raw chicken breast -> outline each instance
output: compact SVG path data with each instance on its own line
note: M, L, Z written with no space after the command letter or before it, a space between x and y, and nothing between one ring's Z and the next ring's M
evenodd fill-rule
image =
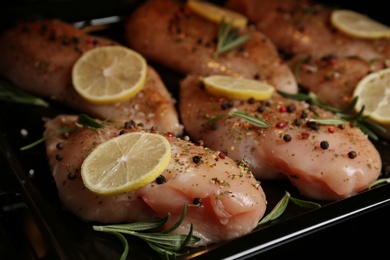
M375 147L359 129L351 126L347 123L341 126L329 124L324 125L310 121L315 118L313 108L321 119L335 117L333 114L305 103L283 98L276 93L271 99L265 101L243 100L231 100L209 94L201 85L199 78L193 75L189 75L181 82L179 111L185 128L194 141L202 141L204 145L216 150L224 152L231 158L235 159L242 158L247 161L254 175L261 180L270 180L282 178L287 178L305 197L321 200L335 200L348 197L367 188L374 181L379 177L381 169L381 158ZM225 117L213 123L213 118L218 115L226 115L231 111L243 111L268 123L269 128L260 128L235 117Z
M279 89L289 92L297 92L296 80L286 64L279 56L275 47L266 36L252 28L245 28L240 31L240 35L247 34L251 35L250 39L241 46L215 57L213 55L215 51L219 25L203 18L195 14L182 3L172 0L152 0L142 5L132 13L126 24L126 39L129 46L143 55L150 60L185 74L189 73L198 75L225 74L263 80Z
M177 112L174 106L174 101L159 76L153 68L148 67L147 81L142 91L135 97L124 102L107 105L97 105L86 102L82 97L77 94L72 85L71 72L74 63L83 53L95 47L111 45L116 45L117 43L107 39L86 34L70 25L58 20L47 20L20 24L7 30L0 35L0 75L6 78L16 86L31 93L58 101L74 109L102 119L107 119L118 122L124 122L132 119L137 122L142 123L147 127L155 126L162 131L169 131L178 135L182 133L182 126L179 122Z
M338 30L331 25L330 16L334 8L309 0L275 0L271 1L261 0L227 0L226 6L247 16L249 20L255 24L258 29L270 38L280 51L289 56L295 57L289 65L296 75L301 86L316 93L320 98L333 106L340 108L346 108L352 99L352 95L358 81L368 73L388 67L390 55L390 41L386 39L363 39L350 36Z
M201 238L199 245L214 243L239 237L251 231L262 217L266 207L266 200L263 190L250 171L242 167L232 159L222 156L217 152L175 137L171 133L163 134L169 141L172 147L172 158L170 163L162 174L166 181L161 183L156 181L134 191L118 196L100 196L86 189L80 175L80 168L84 159L93 147L125 132L140 131L148 131L137 127L118 127L110 125L96 131L91 129L76 127L77 116L60 115L45 124L46 150L52 173L56 183L61 201L69 211L84 220L105 223L130 222L155 219L171 213L171 217L166 226L170 226L178 220L183 211L185 203L189 205L186 217L182 225L173 233L188 234L191 222L194 224L194 235ZM76 130L65 134L58 133L58 128L65 129L74 129Z

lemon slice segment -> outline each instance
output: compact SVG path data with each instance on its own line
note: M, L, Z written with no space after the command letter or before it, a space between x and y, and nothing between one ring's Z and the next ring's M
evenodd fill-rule
M336 28L345 33L351 36L363 38L372 38L390 37L390 27L387 26L376 21L365 15L349 10L334 10L331 15L331 22Z
M134 51L125 47L119 46L106 46L92 49L84 53L75 63L72 70L72 82L77 93L89 102L96 104L109 104L124 101L131 98L141 91L146 81L147 65L146 61L141 55Z
M88 155L84 160L81 167L81 175L85 186L90 190L95 193L103 195L115 195L124 193L144 186L154 181L165 169L169 163L171 158L171 146L168 140L160 134L143 132L135 132L124 134L96 146Z
M354 91L353 96L358 97L358 101L355 105L355 109L357 112L361 110L364 104L365 108L363 114L368 117L372 120L380 124L390 124L390 69L384 69L368 75L361 80L357 85Z
M231 22L233 27L245 27L248 22L247 18L243 15L226 8L208 2L193 0L187 1L187 6L194 12L200 16L214 22L219 23L223 20L228 23Z
M222 96L230 98L246 100L246 99L253 98L257 100L264 100L270 98L275 90L273 86L261 81L241 78L223 75L214 75L203 78L203 82L206 90L210 93L217 96Z

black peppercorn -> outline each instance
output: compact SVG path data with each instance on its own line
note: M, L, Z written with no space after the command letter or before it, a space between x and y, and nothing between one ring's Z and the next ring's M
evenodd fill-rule
M199 164L201 161L201 156L196 156L198 155L194 156L193 157L192 159L194 163Z
M348 153L348 157L351 159L352 159L356 158L357 154L355 151L351 151Z
M194 205L198 206L202 205L202 199L200 198L194 198L193 203Z
M291 135L287 134L286 133L283 137L283 140L286 142L290 142L292 139Z
M57 143L56 145L56 149L61 150L63 149L63 143Z
M156 178L156 183L158 184L162 184L166 182L167 181L165 177L166 176L161 175Z
M320 146L323 150L324 148L324 150L329 148L329 143L326 141L321 141Z

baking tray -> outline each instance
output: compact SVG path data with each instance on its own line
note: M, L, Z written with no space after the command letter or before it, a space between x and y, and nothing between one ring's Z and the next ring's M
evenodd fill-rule
M93 231L91 223L83 222L64 209L58 197L54 181L51 176L43 144L22 152L20 148L41 138L43 131L43 120L64 113L78 113L54 101L49 101L49 108L36 107L10 103L0 102L0 146L2 162L8 164L0 173L0 179L14 179L17 184L13 192L20 195L49 244L46 254L46 259L119 259L122 252L122 246L119 240L109 234ZM190 252L186 259L243 259L257 256L303 237L375 210L390 206L390 184L385 183L346 199L333 202L319 202L323 207L316 209L307 209L290 204L285 213L278 219L258 227L249 234L240 238L214 245L188 249ZM83 10L87 8L86 1L78 5L79 12L69 17L70 4L75 1L52 1L46 2L36 1L29 9L24 5L20 7L10 4L6 6L3 18L10 24L11 16L15 19L31 17L59 18L69 22L80 24L90 24L95 19L105 17L116 17L120 18L106 21L113 21L94 33L121 41L122 20L140 1L113 1L109 8L105 5L99 5L100 1L93 1L97 7L94 13L82 17ZM294 197L301 198L294 187L283 181L262 182L269 204L267 213L271 210L287 191ZM160 258L141 241L135 238L129 238L129 259L158 259ZM177 95L178 82L183 76L163 67L150 63L160 74L162 78L173 94ZM383 160L382 177L389 177L390 165L390 143L387 139L373 142L380 152Z

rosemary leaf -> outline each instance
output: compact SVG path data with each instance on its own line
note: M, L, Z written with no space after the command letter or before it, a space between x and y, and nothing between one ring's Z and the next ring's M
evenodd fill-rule
M282 215L285 211L288 205L289 201L290 201L299 206L307 208L317 208L321 207L321 205L317 203L309 201L299 199L291 197L291 195L286 191L284 196L282 198L276 205L258 224L258 225L263 224L276 219Z
M214 56L215 58L219 56L221 54L241 45L247 41L251 36L249 34L243 35L239 37L239 32L238 28L232 28L232 25L233 21L229 23L222 21L219 28L218 33L218 39L216 51L214 52Z
M125 234L137 237L146 242L150 247L152 249L166 259L175 258L189 253L182 253L176 252L189 244L197 243L201 239L193 235L193 227L192 222L188 235L167 234L181 225L187 213L188 206L186 203L183 212L179 220L169 228L158 233L149 231L163 226L170 218L169 212L165 217L158 220L144 221L127 224L121 224L98 226L93 226L93 230L114 234L121 240L125 247L125 252L128 247L126 238L121 234ZM122 257L126 258L128 253L123 252Z
M286 92L279 90L277 90L277 93L281 95L283 97L289 99L291 99L299 101L309 101L310 99L310 98L307 94L301 93L294 93L294 94Z
M315 122L317 123L327 125L325 124L341 125L345 123L347 121L343 119L333 118L317 118L315 119L310 119L309 121Z
M364 109L364 105L362 108L356 115L352 114L356 103L359 97L355 97L351 102L346 109L339 109L331 106L319 99L317 95L311 92L308 94L299 93L297 94L292 94L288 93L278 90L277 92L283 97L299 101L305 101L312 104L334 113L336 115L342 120L346 120L354 124L355 126L360 128L362 132L366 134L369 137L374 140L378 140L378 137L375 132L387 133L387 130L378 124L368 119L368 117L363 115ZM328 119L318 119L312 119L319 123L328 121ZM341 124L341 120L340 122L333 123L327 122L327 124Z
M103 124L93 119L85 114L80 114L78 118L77 124L81 127L95 129L102 128L106 127Z
M145 231L150 230L161 227L162 226L169 220L170 216L169 212L166 216L160 219L154 220L136 222L132 223L120 224L111 225L99 226L95 226L94 228L95 230L100 229L97 231L104 231L101 229L108 228L109 228L113 230L124 230L141 231Z
M176 228L180 226L180 225L183 221L187 213L187 208L188 210L187 203L186 206L185 206L182 214L178 221L173 225L169 228L161 232L164 233L168 233L176 229Z
M33 105L38 106L47 107L49 106L47 102L42 99L28 93L17 88L13 86L8 82L2 79L0 79L0 99L1 101L17 103Z
M254 117L243 111L230 111L229 113L225 114L221 114L213 117L206 122L206 124L211 125L222 119L227 117L230 116L236 117L246 121L247 122L255 126L263 128L268 128L269 126L267 123L256 117Z
M126 260L128 255L129 250L129 246L127 241L125 237L121 234L117 232L112 232L110 233L118 237L118 239L122 242L124 249L121 256L120 260Z
M222 115L218 115L213 117L206 122L207 125L212 125L216 123L218 121L228 116L227 114L220 114Z
M247 113L243 111L232 111L227 114L230 116L234 116L241 119L246 121L251 124L258 127L264 128L268 128L270 126L265 122L263 121L258 118L251 116Z
M43 143L46 139L46 137L42 137L42 138L28 145L21 147L20 150L23 151L30 149L36 146L41 143Z
M385 182L390 183L390 178L382 178L378 179L369 185L368 189L370 189L375 186L377 185Z
M295 204L302 207L307 208L312 208L310 209L319 208L322 206L320 204L310 201L298 199L290 196L290 201L291 201Z
M259 222L259 224L263 224L275 219L276 219L282 215L287 207L289 201L290 195L287 191L286 191L284 196L282 198L272 210Z

